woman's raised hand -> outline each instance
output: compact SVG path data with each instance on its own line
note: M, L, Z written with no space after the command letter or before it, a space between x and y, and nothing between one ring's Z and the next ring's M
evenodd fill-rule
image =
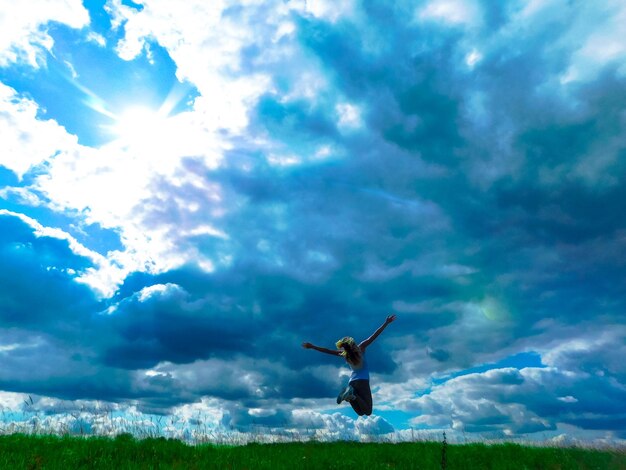
M311 343L307 342L303 342L302 345L303 348L308 349L310 349L314 346Z
M390 314L392 315L387 316L386 320L386 324L388 324L396 320L396 315L394 314Z

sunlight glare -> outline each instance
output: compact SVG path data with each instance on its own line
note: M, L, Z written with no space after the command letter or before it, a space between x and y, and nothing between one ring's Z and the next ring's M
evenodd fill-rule
M166 129L167 121L167 116L160 112L143 106L136 106L127 109L120 115L116 119L114 127L114 133L117 138L125 144L133 146L143 146L157 140Z

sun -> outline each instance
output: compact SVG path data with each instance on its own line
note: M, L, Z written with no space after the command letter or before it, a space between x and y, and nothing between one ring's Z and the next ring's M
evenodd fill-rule
M126 109L116 117L113 127L113 133L116 139L125 145L136 147L137 146L148 146L157 141L162 137L167 127L167 115L160 111L144 106L133 106Z

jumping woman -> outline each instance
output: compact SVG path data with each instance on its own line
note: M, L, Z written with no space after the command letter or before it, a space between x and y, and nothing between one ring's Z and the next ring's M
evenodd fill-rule
M337 351L317 346L307 342L301 344L306 349L314 349L321 352L336 356L343 356L348 364L352 371L348 385L339 395L336 400L338 404L344 401L348 401L356 413L360 416L365 415L369 416L372 412L372 397L369 382L369 371L365 355L366 349L382 332L386 327L396 319L396 315L389 315L381 326L368 338L357 345L352 337L345 337L336 342Z

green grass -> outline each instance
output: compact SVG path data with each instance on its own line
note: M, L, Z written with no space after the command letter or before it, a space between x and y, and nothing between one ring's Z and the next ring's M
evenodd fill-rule
M442 445L436 442L391 443L317 442L303 442L272 444L250 444L243 446L203 445L189 446L177 440L158 438L137 440L126 434L116 438L92 437L87 438L13 434L0 437L0 468L5 469L183 469L276 469L280 468L343 469L361 468L368 470L381 468L416 469L441 469ZM485 445L481 444L448 445L446 451L447 469L626 469L626 453L615 450L589 450L577 448L543 447L529 447L512 444Z

